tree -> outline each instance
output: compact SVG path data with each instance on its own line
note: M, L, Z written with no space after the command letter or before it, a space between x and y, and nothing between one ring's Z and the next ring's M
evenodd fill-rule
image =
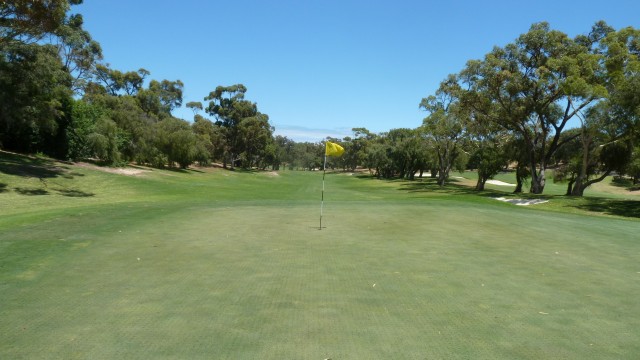
M198 113L198 112L203 110L203 106L201 102L197 102L191 101L186 104L186 107L191 109L194 113L194 118Z
M256 166L263 168L267 148L272 142L272 135L273 129L268 122L268 116L258 112L255 116L246 118L241 121L239 125L240 147L242 151L240 155L242 162L243 168L250 168Z
M100 118L106 117L107 110L99 106L80 100L74 100L72 105L71 122L67 130L67 137L69 144L68 149L67 158L73 160L85 159L93 156L91 148L88 141L89 135L95 132L96 124Z
M194 133L200 137L200 143L204 146L208 153L208 159L216 161L222 159L224 148L224 138L221 127L207 119L199 115L196 115L192 127Z
M629 92L633 88L640 71L640 32L631 28L626 28L617 32L601 21L593 29L590 35L577 39L582 43L597 50L603 57L602 61L603 67L601 71L609 97L586 110L583 116L581 110L575 114L581 121L580 131L575 132L578 140L573 153L564 155L566 165L556 177L560 179L565 179L569 182L567 195L582 196L586 188L593 184L601 181L613 172L623 173L631 158L632 142L636 138L637 116L635 111L640 103L637 99L637 93Z
M82 15L76 14L71 16L60 26L55 31L56 38L53 42L57 47L65 68L72 76L72 88L76 93L81 94L94 75L97 63L103 59L102 50L100 44L92 39L91 34L82 28L83 22Z
M421 129L423 136L429 143L431 148L434 149L437 155L438 171L438 177L437 181L438 185L443 186L447 180L450 172L457 160L463 152L461 146L467 132L469 117L469 113L465 107L459 102L458 95L457 78L451 74L447 80L443 81L437 91L435 96L430 96L421 100L420 107L430 113L424 120Z
M287 138L286 136L276 135L273 142L274 148L274 155L272 164L273 170L279 170L281 165L293 164L294 160L294 155L293 150L295 143L293 140Z
M14 44L0 50L0 145L13 151L30 152L42 151L52 156L65 157L67 152L65 136L71 110L71 79L69 74L64 70L56 49L52 45L24 44Z
M636 146L632 152L631 158L625 172L627 175L631 176L633 185L637 185L640 181L640 146Z
M505 145L507 160L514 165L516 180L516 186L513 193L522 193L524 184L530 176L529 164L529 160L526 147L522 138L516 134L517 135L511 134L507 140Z
M467 89L462 97L466 105L483 114L506 130L514 132L523 139L528 157L531 174L531 192L538 194L543 192L545 184L545 171L552 156L563 144L559 137L569 121L579 112L607 94L600 71L602 56L584 42L584 36L572 41L565 33L550 29L547 23L533 24L528 33L520 36L515 42L503 48L497 47L482 60L470 61L461 74L462 83Z
M195 161L198 155L197 137L195 133L193 132L189 123L185 121L171 117L168 117L156 124L157 132L156 146L162 153L166 155L169 167L173 167L173 163L178 163L180 168L185 169Z
M94 131L87 136L90 149L93 157L100 159L105 165L118 165L121 161L121 156L120 149L125 141L122 132L114 121L106 117L100 117L96 123Z
M148 89L139 89L137 92L136 97L142 109L148 114L152 114L161 119L165 117L171 116L171 111L182 105L183 83L179 80L174 81L164 80L160 82L153 80L149 83Z
M207 96L203 99L210 102L206 109L207 113L216 119L216 124L222 127L225 140L225 144L223 162L225 169L228 163L233 170L237 162L241 162L240 154L247 150L246 145L248 145L247 139L243 137L240 125L246 119L254 119L266 116L259 113L256 104L244 99L244 96L247 90L245 86L241 84L229 86L219 86ZM253 153L254 149L249 151Z
M141 68L137 71L129 71L124 73L118 70L111 69L108 64L106 65L98 64L95 69L95 77L98 82L97 84L102 86L108 94L115 96L123 94L121 93L132 96L137 94L140 89L141 89L145 79L150 73L145 69Z
M502 170L506 168L508 161L507 141L509 137L505 131L500 131L500 129L493 124L479 121L473 121L469 123L469 142L472 150L469 161L471 167L477 169L477 173L478 177L475 189L479 191L483 191L487 180L491 179Z
M16 41L24 43L35 43L42 39L45 35L53 33L64 23L67 13L72 5L82 4L82 0L50 0L46 1L30 0L13 0L0 2L0 47Z

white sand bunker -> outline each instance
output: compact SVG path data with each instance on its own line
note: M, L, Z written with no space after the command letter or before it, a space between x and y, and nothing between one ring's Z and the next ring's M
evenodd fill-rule
M143 169L139 168L133 168L129 167L125 168L117 168L105 167L97 166L92 164L81 162L79 162L75 165L82 167L105 172L116 174L131 176L139 176L145 173L150 172L150 170Z
M538 199L528 199L508 198L501 197L497 198L494 198L497 200L517 205L524 206L539 204L546 203L548 202L548 200Z
M495 185L504 186L515 186L515 184L513 184L505 182L498 180L487 180L486 183Z

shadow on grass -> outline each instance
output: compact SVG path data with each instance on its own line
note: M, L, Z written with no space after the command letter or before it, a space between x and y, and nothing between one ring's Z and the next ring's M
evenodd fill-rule
M204 173L203 171L197 170L191 168L185 169L183 168L167 167L163 169L171 172L181 173L183 174L200 173Z
M601 198L584 198L582 203L568 205L570 206L587 211L596 212L625 217L640 218L640 201L636 200L625 200Z
M640 190L640 184L634 184L632 180L633 179L625 178L614 178L611 183L611 185L616 187L623 188L629 191L636 191Z
M19 188L15 188L16 192L22 195L33 196L44 195L48 195L49 193L48 191L43 189L23 188L17 187Z
M51 159L11 153L0 151L0 173L26 178L35 178L40 180L43 188L24 187L20 186L12 188L18 194L30 196L47 195L51 194L48 188L49 179L62 178L72 180L76 177L85 175L78 172L72 171L70 167L61 165L62 162ZM94 196L94 194L67 188L61 190L53 189L52 190L64 196L75 197L87 197ZM0 193L9 191L8 183L7 184L0 184Z
M400 182L400 190L412 193L417 193L426 192L439 194L458 195L474 195L478 197L515 197L525 199L544 199L549 200L558 199L567 204L566 206L589 212L595 212L624 217L640 218L640 200L627 200L603 198L568 197L561 195L538 195L527 193L516 194L490 189L486 189L483 191L476 191L473 187L456 183L456 179L452 179L444 186L439 186L435 179L424 179L411 181L403 180L388 180Z
M56 190L58 193L64 196L71 197L92 197L96 194L84 192L79 190L71 189L63 189L59 190Z
M0 153L0 172L10 175L25 177L46 178L52 178L60 176L64 173L66 169L56 165L53 161L45 159L20 156L4 153Z
M400 188L399 190L411 193L426 193L426 192L439 194L462 195L473 195L481 197L494 197L503 196L509 193L491 189L486 189L482 191L478 191L467 185L463 185L459 179L449 179L447 183L443 186L438 186L436 178L423 178L410 181L405 180L400 184Z

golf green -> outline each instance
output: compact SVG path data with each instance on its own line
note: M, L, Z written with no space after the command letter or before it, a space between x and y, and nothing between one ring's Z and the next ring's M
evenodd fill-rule
M115 358L260 359L509 359L520 358L635 359L640 352L637 336L640 325L640 224L639 220L548 211L540 207L519 207L474 194L408 189L406 181L384 182L348 174L327 174L323 227L319 229L321 172L246 173L218 171L187 172L153 171L132 177L84 168L72 168L79 176L51 180L44 195L25 195L11 189L30 181L0 173L0 182L7 184L2 201L0 230L0 358L111 359ZM54 183L90 196L65 196Z

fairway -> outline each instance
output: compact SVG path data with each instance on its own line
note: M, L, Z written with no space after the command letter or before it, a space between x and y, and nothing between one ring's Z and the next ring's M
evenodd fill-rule
M0 181L0 277L0 359L62 358L67 359L512 359L637 359L640 353L640 248L638 219L558 211L554 206L519 207L453 188L447 192L403 181L382 181L347 173L327 173L322 231L318 229L322 172L232 172L215 169L180 171L147 170L134 177L71 165L56 165L61 173L50 175L45 188L37 178L15 170L18 160L4 160Z

